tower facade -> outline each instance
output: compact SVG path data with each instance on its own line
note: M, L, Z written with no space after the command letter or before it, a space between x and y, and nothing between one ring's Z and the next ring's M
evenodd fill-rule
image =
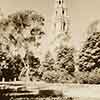
M68 21L67 8L65 8L64 2L65 4L64 0L56 0L55 3L56 1L55 6L55 11L54 24L55 33L58 37L60 34L66 33L68 30Z
M53 56L57 57L56 56L56 50L60 48L61 47L66 47L68 44L69 36L68 32L69 34L68 30L69 32L69 16L67 14L67 7L66 9L64 0L55 0L55 10L53 18L52 29L53 27L53 32L51 33L52 35L52 41L50 43L50 49L53 54Z
M53 35L52 33L53 40L51 44L52 46L53 44L54 48L58 47L59 46L67 44L68 41L67 41L69 37L69 33L68 35L69 31L68 33L69 29L69 17L67 13L67 7L66 9L64 0L55 0L55 11L53 19L53 26L52 24L53 28L53 33L52 31Z

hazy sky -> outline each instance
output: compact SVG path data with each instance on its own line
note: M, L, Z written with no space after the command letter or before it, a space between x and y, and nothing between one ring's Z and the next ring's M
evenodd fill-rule
M68 14L69 14L72 26L71 25L71 30L73 37L72 36L73 42L77 48L78 46L79 48L80 41L84 38L86 33L85 32L89 24L93 21L97 19L100 19L100 0L65 0L66 2L66 7L68 7ZM0 0L0 7L1 7L3 12L6 14L14 12L17 10L24 9L32 9L37 11L44 15L46 18L48 23L50 23L51 20L50 20L53 13L54 7L54 1L56 0Z

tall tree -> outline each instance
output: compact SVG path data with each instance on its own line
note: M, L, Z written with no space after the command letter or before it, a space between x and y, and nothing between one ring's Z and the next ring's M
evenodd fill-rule
M95 33L91 33L91 34L87 39L84 44L82 49L81 50L79 57L79 70L82 71L90 71L96 68L100 68L99 64L100 66L100 32L93 32Z
M73 53L74 53L74 49L72 48L64 47L60 47L57 51L57 59L56 63L58 66L58 68L62 68L68 71L68 73L74 72L75 70L75 66L73 65L75 65Z
M43 34L44 34L43 29L44 22L44 18L40 15L34 11L26 10L27 11L22 11L21 13L21 11L10 15L9 14L7 19L3 19L0 24L0 33L3 38L3 41L5 38L5 43L6 41L8 45L7 45L9 49L9 53L11 51L12 54L19 53L20 53L21 49L22 51L27 51L25 50L27 49L33 52L36 46L37 48L40 44L40 40ZM23 52L24 56L26 54ZM22 52L21 53L22 55Z
M94 32L90 34L89 35L86 40L82 48L81 49L79 56L79 60L78 62L80 74L78 76L80 77L79 81L80 79L81 83L98 84L100 84L100 76L99 78L100 74L100 32Z
M42 68L42 74L43 72L42 76L42 79L48 82L61 82L59 83L64 82L71 82L73 78L73 73L75 70L73 55L73 49L69 48L65 47L67 48L59 48L57 51L57 56L55 60L50 52L49 51L45 57L45 60L44 61L41 70Z
M37 47L38 48L41 44L41 39L44 34L45 34L44 31L43 27L44 25L44 18L38 13L32 10L28 10L24 11L21 11L8 15L8 17L4 19L1 20L0 25L0 35L1 35L0 39L1 47L0 46L1 51L6 52L8 56L9 55L13 60L17 60L13 58L18 57L19 54L21 58L23 63L24 63L24 68L27 65L29 65L28 60L26 63L24 59L26 54L26 53L31 52L34 54L36 54ZM14 65L15 67L15 64Z

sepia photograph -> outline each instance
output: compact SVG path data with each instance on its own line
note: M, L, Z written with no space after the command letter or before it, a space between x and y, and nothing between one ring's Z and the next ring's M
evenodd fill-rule
M100 7L100 0L0 0L0 100L100 100L100 11L99 13Z

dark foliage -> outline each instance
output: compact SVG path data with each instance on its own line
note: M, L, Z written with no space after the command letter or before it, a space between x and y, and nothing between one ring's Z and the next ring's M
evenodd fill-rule
M41 45L40 41L43 35L45 34L43 28L44 24L44 20L43 16L42 16L38 13L32 10L24 10L26 11L21 11L8 15L8 17L7 18L3 18L0 22L0 78L4 76L7 81L9 80L13 80L14 77L18 78L24 67L25 69L27 65L28 65L30 69L31 70L35 72L34 74L36 74L37 69L40 65L40 63L39 58L36 58L34 54L35 49L36 49ZM32 52L32 55L27 53L29 52ZM25 60L25 59L27 56L28 55L28 59Z
M73 53L74 53L74 49L65 47L64 48L60 48L57 52L57 60L56 64L57 64L59 68L62 68L68 71L68 73L74 72L75 70L75 66L73 65L75 65Z
M91 33L85 42L85 43L80 53L79 58L79 64L78 62L79 66L79 70L82 71L89 71L89 72L95 69L96 68L100 68L99 64L100 66L100 32L94 32L96 33Z
M55 82L59 82L61 83L65 82L69 83L67 82L72 82L74 78L73 75L74 77L73 73L75 70L73 55L73 49L67 48L60 48L59 50L58 48L57 55L56 59L55 60L50 52L49 51L45 57L45 59L41 68L42 75L42 79L48 82L53 82L51 83Z

